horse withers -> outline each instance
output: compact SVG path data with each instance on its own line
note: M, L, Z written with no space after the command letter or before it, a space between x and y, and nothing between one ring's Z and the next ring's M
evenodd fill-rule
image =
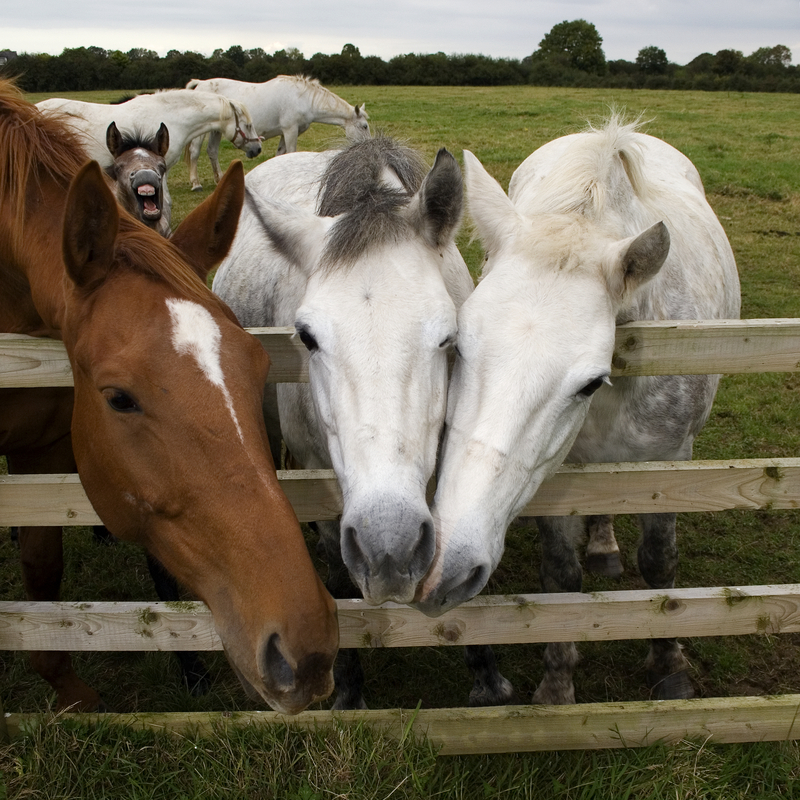
M560 138L538 149L513 173L508 197L470 152L464 152L469 208L487 253L482 279L459 313L458 355L453 370L433 514L437 533L437 555L417 597L417 606L429 614L438 614L479 593L502 557L507 526L561 462L604 462L691 459L693 442L708 417L720 376L692 375L609 379L616 326L633 320L736 318L740 307L739 280L728 238L706 199L698 172L683 154L614 115L603 128ZM579 517L542 517L537 520L542 543L541 582L543 591L581 591L582 572L575 548L584 521ZM650 588L672 588L677 564L675 514L640 515L643 538L637 555L641 574ZM688 697L694 692L686 674L687 663L675 640L653 640L648 663L654 697ZM574 702L572 672L578 656L574 644L549 644L545 656L546 675L534 695L534 702Z
M224 257L234 236L244 194L243 168L235 161L215 191L166 240L121 211L97 162L88 161L77 136L59 119L40 114L9 82L0 83L0 270L4 279L0 303L0 330L63 339L72 366L75 390L10 390L2 392L3 447L11 472L71 472L75 463L90 502L113 535L144 545L176 578L209 606L228 657L247 688L280 712L295 713L332 691L332 667L338 644L335 605L314 571L296 516L278 484L259 402L270 361L255 339L242 329L229 309L206 288L205 276ZM63 562L60 529L25 527L19 533L25 592L33 600L57 600ZM94 709L103 706L99 694L76 676L68 653L33 653L33 665L56 688L58 708Z
M161 235L168 238L171 233L170 223L171 215L170 204L165 196L163 184L167 169L165 157L169 147L169 131L163 122L153 138L136 131L123 135L114 122L110 122L106 134L107 147L113 158L113 163L105 170L113 182L116 199L128 212Z
M429 172L418 153L383 136L353 144L340 151L293 153L263 163L247 174L247 200L233 248L215 276L213 288L231 307L245 326L292 326L309 351L309 384L280 384L265 408L276 458L280 457L281 434L294 461L306 469L334 468L345 502L340 522L317 522L325 558L332 570L328 585L336 596L353 596L347 573L369 603L410 602L434 555L434 531L425 489L432 474L446 405L448 351L456 335L456 311L474 286L454 241L461 214L463 180L452 155L441 150ZM337 707L361 705L360 686L348 697L337 696Z
M224 78L215 78L204 80L193 79L186 84L186 89L215 93L240 102L249 109L255 127L262 140L280 136L277 155L296 152L299 135L303 133L315 122L341 126L350 142L369 136L368 116L364 104L355 107L320 84L318 80L302 76L282 75L261 83L253 83ZM208 139L207 153L215 176L218 176L219 164L218 157L220 141L219 132L210 132ZM197 137L187 150L189 154L190 174L197 175L197 164L204 137ZM192 185L192 190L201 190L199 181Z

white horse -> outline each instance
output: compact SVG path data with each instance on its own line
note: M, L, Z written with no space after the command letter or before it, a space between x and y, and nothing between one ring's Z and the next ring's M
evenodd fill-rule
M296 152L298 136L314 122L337 125L343 128L351 142L369 134L368 116L363 105L354 106L321 85L318 80L300 76L287 76L283 75L262 83L252 83L223 78L204 80L193 79L187 83L186 89L213 92L240 102L249 108L257 133L264 139L281 136L276 155ZM207 150L217 181L219 172L218 157L220 139L218 134L210 133ZM200 154L203 138L199 137L191 143L190 158L196 175L196 164ZM192 188L197 190L202 188L198 182Z
M250 159L261 153L261 144L248 110L241 102L207 92L195 92L183 89L139 95L123 103L112 105L57 98L42 101L36 105L41 111L51 114L62 114L67 122L82 135L89 157L98 161L104 169L111 165L111 158L106 142L106 131L113 121L123 135L135 133L146 136L154 136L163 122L169 130L169 148L165 157L168 170L179 161L187 145L194 139L207 133L215 132L229 140ZM190 167L190 179L193 185L197 183L196 162L193 171ZM221 174L215 173L215 181L219 180Z
M418 154L385 137L360 141L339 152L301 152L264 162L246 177L247 199L233 247L214 278L213 289L232 309L244 326L293 326L309 351L309 384L278 384L279 431L275 409L267 405L266 416L276 463L280 463L279 441L281 432L292 458L305 469L334 468L345 501L340 523L317 523L322 549L332 571L327 585L335 596L353 597L342 562L368 603L410 602L434 555L434 530L425 491L433 470L446 405L448 349L456 337L456 312L474 285L454 242L462 207L462 179L456 160L442 149L428 175ZM337 672L337 707L361 706L360 687L344 688Z
M633 320L737 318L740 306L739 282L734 258L724 230L707 202L697 170L683 154L615 116L601 129L559 138L535 151L512 176L508 197L470 152L464 153L469 208L488 255L480 284L459 312L458 354L452 376L433 514L437 535L436 559L420 590L417 606L434 616L479 593L501 558L507 526L561 462L602 462L691 459L693 441L707 419L720 377L699 375L609 379L617 325ZM537 518L542 544L541 582L543 591L581 591L581 570L574 546L581 538L581 517ZM677 562L674 514L640 515L643 538L637 557L642 576L651 588L673 587ZM653 641L648 664L656 698L692 696L685 660L675 639ZM574 644L549 644L545 656L546 673L533 702L574 703L572 672L578 656Z

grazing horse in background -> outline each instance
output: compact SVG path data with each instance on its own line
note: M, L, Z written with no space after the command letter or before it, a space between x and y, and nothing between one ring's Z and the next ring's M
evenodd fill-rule
M122 135L113 121L108 127L106 136L108 149L115 161L105 170L113 182L116 198L120 205L135 217L164 237L169 237L171 233L170 223L171 211L169 203L164 201L163 180L167 170L165 158L169 145L169 134L166 126L163 122L153 138L135 131Z
M734 258L724 230L707 202L698 172L683 154L614 115L603 128L560 138L536 150L512 175L508 197L472 154L464 151L469 208L487 253L482 279L459 313L458 353L450 384L446 422L432 511L438 536L435 560L415 604L426 613L435 616L479 593L501 558L507 526L561 462L604 462L691 459L693 442L709 415L720 376L692 375L610 378L616 326L633 320L737 318L740 307L739 282ZM582 517L538 517L542 545L541 582L544 592L581 592L582 572L575 550L584 521ZM672 588L678 564L674 513L639 515L643 538L637 554L640 573L650 588ZM686 673L688 664L675 639L653 640L648 661L649 679L655 698L688 697L694 693ZM532 700L550 704L574 702L572 672L578 656L574 643L547 645L544 677Z
M429 173L416 152L382 136L357 142L340 151L295 153L260 164L246 177L247 199L234 246L214 277L213 290L228 303L244 326L293 326L309 352L309 384L278 384L276 409L274 399L264 407L275 457L279 459L281 434L293 459L305 469L334 468L345 500L340 522L317 522L321 550L331 569L328 585L335 596L353 597L347 572L369 603L410 602L434 555L434 533L425 490L434 468L447 394L447 352L456 336L456 310L473 289L473 281L453 241L462 215L462 179L457 163L446 150L440 151ZM362 706L361 686L342 686L348 676L337 666L337 708Z
M304 132L315 122L337 125L343 128L349 140L354 141L369 134L368 116L363 105L353 106L320 84L318 80L302 76L289 76L283 75L262 83L251 83L225 78L202 80L193 79L187 83L186 89L212 92L239 101L249 109L256 131L264 139L280 136L277 155L296 152L298 136ZM207 151L215 177L218 173L219 134L212 132L209 136ZM202 136L191 142L189 154L193 174L197 175L196 166L202 146ZM193 191L202 188L199 183L193 184Z
M207 273L225 256L235 233L245 189L241 162L233 163L215 192L187 217L168 241L120 210L99 164L88 160L77 135L57 117L42 114L7 80L0 87L0 331L63 339L73 369L74 389L0 390L0 444L13 474L77 472L94 508L113 536L143 545L169 572L209 606L228 658L247 689L277 710L293 714L333 690L332 668L338 643L335 605L314 571L294 510L280 489L270 456L260 401L270 361L263 350L205 284ZM26 594L32 600L58 600L63 561L60 527L21 527L19 541ZM76 675L68 653L32 653L33 667L55 687L58 708L98 709L102 698Z
M165 124L169 131L169 146L165 158L168 171L181 159L187 145L195 138L213 131L229 140L250 159L261 154L261 143L247 108L237 101L207 92L193 92L185 89L159 91L153 94L138 95L120 104L110 105L58 98L51 98L36 104L40 110L49 114L62 114L63 118L80 136L89 157L99 162L103 168L109 167L112 161L106 139L108 127L113 121L123 134L138 131L143 135L155 135L161 124ZM197 174L190 171L192 185L197 184ZM221 176L218 165L214 180L219 181ZM169 193L165 182L165 191L169 199Z

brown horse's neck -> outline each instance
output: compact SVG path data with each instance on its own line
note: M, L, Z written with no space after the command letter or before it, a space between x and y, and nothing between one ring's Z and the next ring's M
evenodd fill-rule
M60 338L65 308L64 283L64 269L61 257L61 220L64 208L64 188L54 186L52 181L45 180L38 184L35 192L28 192L23 235L18 239L20 243L8 257L0 258L0 279L4 288L0 298L0 332L19 333ZM55 217L60 224L52 224Z

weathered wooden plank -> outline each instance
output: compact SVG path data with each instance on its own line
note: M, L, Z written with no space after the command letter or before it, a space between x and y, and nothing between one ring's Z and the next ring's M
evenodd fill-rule
M780 372L792 372L800 369L800 319L776 319L764 320L654 321L630 323L617 328L612 375L694 374Z
M429 618L411 607L390 603L372 608L362 600L337 600L341 647L365 648L439 646L567 641L604 641L629 639L787 633L800 631L800 584L787 585L627 591L587 594L575 593L502 596L480 596L437 618ZM0 602L0 650L89 650L93 651L214 650L222 649L210 613L202 603L92 603L8 602Z
M332 723L368 725L394 738L426 736L441 755L642 747L658 743L673 744L686 740L720 743L797 740L800 736L800 694L766 697L709 698L678 701L582 704L570 706L508 706L499 708L341 711L309 711L290 717L271 712L209 712L146 714L60 715L59 719L76 719L184 735L192 733L203 735L232 726L285 725L312 730ZM10 735L18 738L25 723L30 723L36 714L7 714L7 724Z
M18 334L0 333L0 387L72 386L73 382L71 366L62 342L50 339L34 337Z
M757 320L659 321L629 323L617 329L612 375L625 376L665 374L743 373L776 371L791 372L800 369L800 319L755 319ZM72 385L71 369L61 342L13 334L0 334L0 387L57 386ZM294 335L293 327L248 329L259 340L270 355L272 364L268 382L308 382L307 352Z
M746 459L726 461L642 462L607 464L563 465L554 476L544 483L524 511L523 515L616 514L715 511L730 509L792 509L800 507L800 459ZM0 525L92 525L100 523L81 486L77 475L0 475ZM341 512L343 498L332 470L282 471L278 472L279 482L301 521L336 519Z

